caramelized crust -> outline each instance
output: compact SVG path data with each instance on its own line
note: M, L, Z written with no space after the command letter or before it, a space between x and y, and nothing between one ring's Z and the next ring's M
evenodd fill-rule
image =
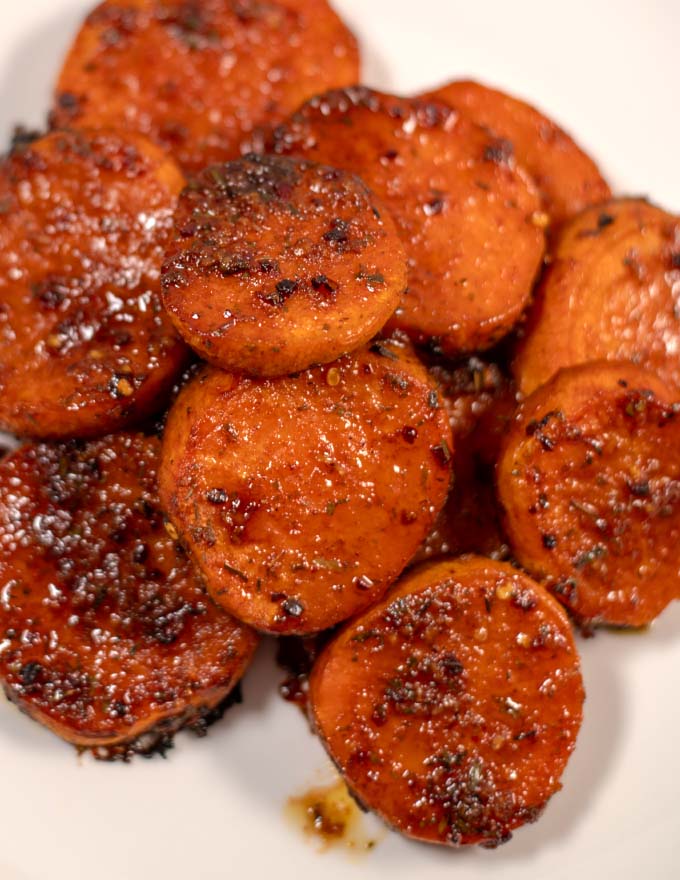
M657 373L665 382L680 390L680 219L638 199L621 199L586 211L564 226L554 244L554 259L543 276L513 368L522 391L527 395L549 380L559 368L599 359L630 360Z
M526 569L544 582L578 619L586 623L638 627L650 623L680 592L680 404L672 404L673 396L659 378L630 364L599 362L566 369L527 399L509 434L498 467L498 492L505 511L505 524L515 555Z
M450 428L426 372L409 348L385 341L341 359L331 366L312 369L293 377L253 381L210 369L187 386L171 411L165 433L160 481L161 499L175 527L198 564L213 598L236 616L259 629L277 634L305 634L325 629L373 604L402 571L427 533L447 494L452 444Z
M324 0L106 0L89 15L74 42L59 77L52 117L55 126L120 127L147 135L170 152L187 172L196 172L210 164L238 157L241 140L256 125L277 123L316 92L352 84L359 80L359 56L356 40Z
M186 350L160 306L160 266L172 229L173 210L184 182L174 163L143 138L109 132L65 132L52 134L16 149L0 166L0 427L16 434L47 438L98 436L158 410L186 358Z
M550 119L528 104L511 96L473 81L455 81L426 95L425 99L441 101L464 113L491 133L510 142L517 160L526 168L537 184L551 223L556 226L588 207L611 198L611 191L593 160L577 145L571 137Z
M312 672L309 694L311 716L331 756L358 800L406 836L435 844L495 846L509 839L514 829L537 818L551 796L560 788L559 780L572 751L581 721L584 695L578 657L566 614L546 591L511 566L474 556L423 567L403 579L385 600L349 624L325 649Z
M446 502L429 534L412 560L414 564L443 557L474 553L497 559L507 558L509 551L502 527L494 483L494 470L501 442L515 413L517 403L515 386L498 363L475 356L454 366L436 365L430 367L430 375L437 383L442 403L448 415L454 436L453 483Z
M136 434L120 434L89 442L23 446L0 464L0 675L9 697L27 713L70 742L107 756L172 732L180 726L201 720L221 703L240 678L255 649L258 637L212 603L179 547L166 532L157 497L156 471L160 448L159 440Z
M241 160L207 169L183 192L176 217L176 232L163 269L163 302L177 328L187 342L207 360L224 369L256 375L275 376L299 371L313 364L329 362L369 341L385 325L406 287L406 255L391 218L358 178L337 169L287 158L248 156Z
M542 202L528 178L515 164L502 143L443 104L397 98L360 88L330 92L312 100L274 132L270 146L275 151L341 166L360 175L390 209L406 246L410 269L408 293L389 326L405 330L416 343L431 343L449 354L488 347L512 328L527 304L544 249L544 234L535 221Z

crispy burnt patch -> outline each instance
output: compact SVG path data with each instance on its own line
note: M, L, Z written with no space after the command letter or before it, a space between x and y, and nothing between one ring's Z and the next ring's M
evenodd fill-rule
M160 445L157 439L134 434L122 434L91 442L23 446L0 464L0 533L3 549L0 572L4 586L0 600L0 673L6 692L24 711L70 742L93 751L99 757L122 757L167 746L174 732L182 726L201 727L226 699L248 663L257 642L255 635L212 604L180 547L168 532L157 498L156 468Z
M440 102L398 98L359 87L328 92L311 100L270 136L267 147L278 153L331 163L341 156L343 167L360 175L392 213L406 248L409 264L409 289L389 326L405 331L418 344L436 344L447 356L489 347L509 331L527 305L544 250L544 233L536 218L541 206L540 197L527 176L516 166L511 153L494 137ZM485 260L476 259L483 241Z
M656 376L631 365L602 362L561 370L551 382L528 398L507 437L498 467L498 490L505 513L505 525L515 555L527 569L540 578L582 623L637 627L650 623L678 594L677 575L680 565L680 412L672 394Z
M379 202L358 178L338 169L283 157L249 155L238 161L210 168L197 177L182 194L175 222L175 238L168 251L163 271L163 301L180 334L206 359L220 367L257 375L283 375L333 360L367 342L383 326L396 307L406 286L406 257L392 220Z
M348 625L324 650L311 675L309 700L312 717L328 751L359 800L397 830L415 839L452 846L475 844L493 847L508 840L515 828L536 819L555 790L574 745L581 721L583 690L578 658L566 615L550 595L532 580L507 565L474 556L423 567L402 580L388 598Z

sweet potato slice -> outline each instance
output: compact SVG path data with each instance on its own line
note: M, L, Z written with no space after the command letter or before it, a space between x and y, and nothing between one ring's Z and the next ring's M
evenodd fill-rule
M359 56L356 40L324 0L106 0L88 16L71 49L60 74L52 118L55 126L119 127L147 135L167 149L187 172L195 172L215 162L222 162L239 156L239 144L254 125L278 123L319 90L353 84L359 80Z
M554 260L545 273L539 288L513 368L522 392L528 394L549 380L559 368L598 359L631 360L657 373L662 379L680 389L680 219L638 199L622 199L588 210L563 227L555 243Z
M680 404L673 404L673 395L659 378L628 363L598 362L565 369L527 399L507 438L498 466L498 492L505 511L506 529L516 557L527 570L542 581L583 623L635 627L651 623L680 592L678 586L680 571Z
M578 656L565 612L542 587L508 565L474 556L423 567L404 578L382 602L346 626L324 650L311 673L309 700L312 719L331 756L358 800L403 834L426 842L453 846L479 843L493 847L509 839L514 829L537 818L551 796L560 788L559 780L575 744L582 717L583 689Z
M557 124L530 105L512 96L473 81L454 81L424 96L427 100L437 100L449 104L495 135L510 142L517 160L529 171L539 188L551 224L557 225L588 207L611 198L611 191L593 160Z
M369 341L387 322L406 287L406 255L391 217L357 177L330 167L287 158L250 155L240 160L212 167L197 177L182 195L176 218L176 234L163 269L163 299L167 310L184 339L207 360L224 369L256 375L275 376L300 371L314 364L329 362Z
M325 629L373 604L400 574L432 525L448 490L452 441L449 425L425 369L409 348L386 340L343 358L330 367L318 367L292 377L252 380L213 370L206 371L184 390L170 413L164 437L160 482L161 498L171 520L199 566L212 597L240 619L265 632L302 635Z
M161 442L140 434L120 434L82 443L24 445L0 464L0 677L7 693L25 712L71 743L93 749L98 757L123 756L167 742L169 736L183 725L204 723L237 683L256 647L257 636L212 603L189 562L165 529L157 495L157 467Z
M416 343L428 343L450 354L487 347L510 330L528 302L544 249L544 234L535 221L541 206L539 195L499 141L443 104L392 97L362 88L329 92L312 100L273 133L269 147L279 153L299 155L319 162L339 165L360 175L390 209L406 246L410 267L408 293L389 326L405 330Z
M160 267L172 230L173 211L184 181L175 164L156 146L139 137L107 132L54 133L15 150L0 166L0 427L16 434L47 438L97 436L158 410L186 358L187 350L162 310L160 298Z

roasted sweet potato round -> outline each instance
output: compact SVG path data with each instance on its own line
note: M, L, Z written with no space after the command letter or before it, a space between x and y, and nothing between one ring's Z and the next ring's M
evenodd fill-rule
M224 369L262 376L277 376L299 371L317 363L327 363L367 343L383 326L396 307L406 286L406 256L393 222L377 200L356 176L330 167L288 158L252 156L211 168L199 175L182 194L176 218L176 234L163 269L163 299L167 310L183 338L207 360Z
M582 717L583 689L578 657L566 614L544 589L508 565L474 556L424 567L403 579L382 602L346 626L323 651L311 674L309 698L312 719L331 756L358 800L403 834L426 842L449 845L481 844L493 847L508 840L514 829L537 818L551 796L560 788L559 780L575 743Z
M173 211L184 181L175 164L156 146L140 137L101 131L54 133L15 150L0 166L0 427L16 434L46 438L99 436L159 409L188 352L163 311L160 299L160 267L172 230Z
M109 0L89 14L71 49L59 77L52 119L56 126L120 127L147 135L171 152L187 172L195 172L214 162L222 162L239 156L239 144L254 125L277 123L319 90L350 85L359 80L359 57L356 40L324 0Z
M429 530L445 498L449 484L452 443L449 425L425 370L408 347L385 341L343 358L330 367L317 367L293 377L254 380L208 369L182 392L170 413L164 439L159 491L166 511L201 570L212 597L239 618L264 631L282 634L305 634L326 629L377 601L401 572Z
M454 81L426 95L425 99L442 101L462 112L496 136L508 140L518 161L529 171L539 188L550 223L557 225L588 207L611 198L611 191L593 160L577 145L571 137L550 119L528 104L516 98L473 81Z
M315 161L339 165L360 175L390 209L406 246L409 263L409 291L389 326L405 330L415 342L435 345L448 354L487 347L510 330L528 302L544 249L544 233L535 222L542 203L536 190L515 163L503 144L443 104L397 98L360 88L329 92L312 100L273 133L269 147L279 153L299 155Z
M505 511L505 526L517 559L585 623L637 627L650 623L680 591L680 404L673 404L673 395L659 378L628 363L597 362L561 370L552 381L527 398L507 438L498 466L498 492Z
M527 395L549 380L559 368L598 359L631 360L657 373L662 379L680 389L680 219L638 199L614 200L586 211L564 226L555 242L554 260L545 273L539 288L513 368L522 391Z
M183 552L167 533L156 493L160 441L138 434L120 434L82 443L24 445L0 464L0 676L9 698L55 733L78 746L93 748L99 757L121 755L163 744L178 727L204 722L235 686L254 652L258 637L212 603Z

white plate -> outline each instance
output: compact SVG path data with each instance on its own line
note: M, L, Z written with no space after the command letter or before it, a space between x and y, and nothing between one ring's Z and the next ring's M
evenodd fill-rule
M204 880L237 876L305 880L322 872L326 880L356 875L365 878L500 878L514 880L597 878L676 880L680 875L680 605L675 604L644 637L603 634L581 644L588 696L584 726L564 780L564 790L554 798L539 823L517 832L513 841L495 851L454 852L416 845L389 834L359 861L336 849L321 855L284 817L284 802L329 774L327 760L296 709L276 696L279 675L266 648L244 683L245 705L232 709L203 741L183 733L168 758L109 765L77 758L73 750L7 704L0 701L0 765L2 769L0 812L0 880ZM670 209L680 210L680 177L677 160L680 129L676 89L680 7L675 0L569 0L563 4L517 0L335 0L364 44L366 81L389 90L416 90L459 75L473 75L535 100L576 133L622 191L647 194ZM68 41L88 3L83 0L0 0L0 138L17 122L39 125L47 105L50 85Z

